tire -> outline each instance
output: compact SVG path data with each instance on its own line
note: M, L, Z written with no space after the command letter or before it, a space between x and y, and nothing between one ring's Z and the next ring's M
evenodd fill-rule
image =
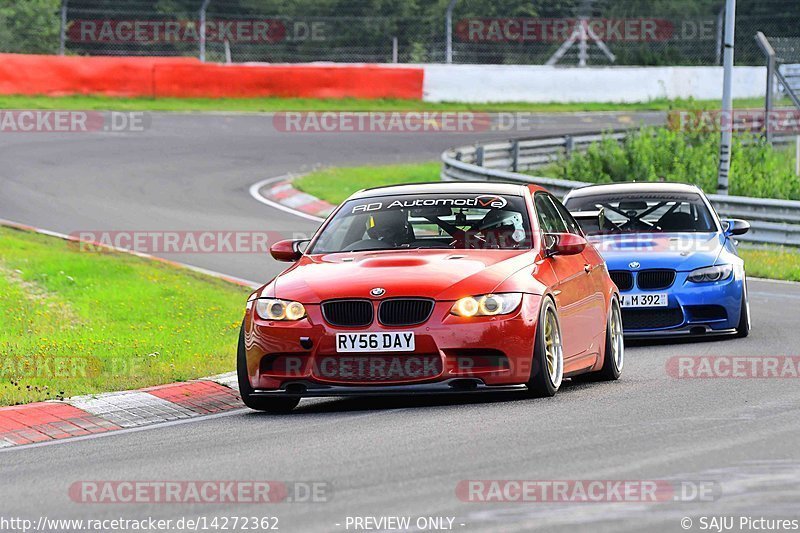
M563 380L563 372L564 368L562 338L557 309L552 299L548 297L543 299L536 330L536 337L530 378L527 384L529 394L533 397L553 397L558 390Z
M240 330L237 354L237 373L240 395L244 404L250 409L278 414L288 413L298 405L300 401L300 396L260 397L253 396L254 390L250 384L247 369L246 353L244 331L244 322Z
M622 327L621 308L616 294L612 299L607 320L605 339L604 356L603 366L597 371L582 374L572 377L573 381L584 382L613 381L619 379L624 365L624 333Z
M624 336L620 304L616 294L612 299L610 307L605 339L604 362L602 368L591 375L599 381L613 381L619 379L624 366Z
M750 313L749 298L747 290L746 279L743 280L742 302L739 322L737 326L735 336L738 338L745 338L748 336L751 329L751 322Z

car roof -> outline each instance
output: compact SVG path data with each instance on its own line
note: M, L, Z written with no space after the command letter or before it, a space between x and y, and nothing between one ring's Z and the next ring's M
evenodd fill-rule
M527 185L497 182L469 182L455 181L453 182L436 182L403 184L363 189L353 194L349 199L357 199L393 195L416 194L493 194L515 196L523 196L531 193Z
M655 182L622 182L618 183L592 185L575 189L568 194L569 199L589 196L611 194L622 194L643 192L648 193L702 193L701 189L695 185L679 183Z

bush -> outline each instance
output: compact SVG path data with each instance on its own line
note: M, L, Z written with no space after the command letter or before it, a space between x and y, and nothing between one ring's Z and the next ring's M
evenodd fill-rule
M0 49L4 52L39 53L52 54L57 52L59 45L60 23L59 13L61 4L60 0L0 0Z
M551 170L560 178L597 183L632 181L664 181L696 184L708 193L716 192L720 135L704 133L689 133L660 128L646 127L632 133L620 144L608 137L589 147L586 153L573 154L571 158L558 161ZM731 195L800 200L800 178L795 175L793 151L772 147L756 136L735 135L731 168L730 191Z

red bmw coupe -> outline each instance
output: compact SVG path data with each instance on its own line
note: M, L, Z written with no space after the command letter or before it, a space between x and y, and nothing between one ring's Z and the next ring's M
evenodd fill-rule
M599 253L586 241L579 225L556 198L540 187L493 183L437 183L406 185L363 190L348 198L325 222L310 241L280 241L270 248L273 258L294 264L248 298L238 349L238 379L243 403L256 410L283 412L293 409L303 397L524 390L535 396L554 396L564 377L583 375L601 380L617 380L623 367L624 344L618 292Z

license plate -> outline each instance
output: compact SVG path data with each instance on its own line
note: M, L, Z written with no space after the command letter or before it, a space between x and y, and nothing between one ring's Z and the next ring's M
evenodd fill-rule
M647 307L667 307L668 303L668 295L664 293L649 294L642 293L638 294L621 294L621 306L624 308Z
M362 332L358 333L337 333L336 338L336 353L386 352L411 352L415 350L415 334L412 332Z

